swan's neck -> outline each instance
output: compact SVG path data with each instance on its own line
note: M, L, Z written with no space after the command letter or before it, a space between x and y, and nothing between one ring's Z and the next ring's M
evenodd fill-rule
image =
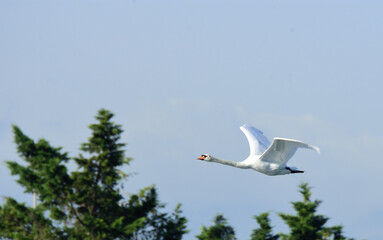
M245 168L238 162L230 161L217 158L213 157L212 156L211 161L214 162L222 164L231 166L239 168Z

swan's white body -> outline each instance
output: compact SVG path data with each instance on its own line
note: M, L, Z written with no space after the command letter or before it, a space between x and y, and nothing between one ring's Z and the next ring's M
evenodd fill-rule
M240 127L247 139L250 147L250 154L247 159L241 162L236 162L219 159L207 154L202 155L199 159L201 160L215 162L240 168L247 169L252 169L270 176L294 173L303 173L303 171L297 170L297 168L291 166L287 166L287 163L295 153L298 148L308 148L320 153L320 149L318 147L307 144L297 140L282 138L274 138L272 145L261 131L249 125L246 124Z

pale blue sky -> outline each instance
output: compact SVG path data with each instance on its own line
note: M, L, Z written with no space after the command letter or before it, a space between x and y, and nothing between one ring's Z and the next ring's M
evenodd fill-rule
M44 137L56 146L61 146L73 156L77 155L79 146L89 135L88 125L92 122L97 110L104 107L116 113L115 121L126 129L122 140L128 143L126 155L135 159L125 171L139 173L126 183L126 191L134 192L153 183L157 185L161 199L171 209L180 201L192 232L184 238L193 240L203 224L208 226L216 213L224 213L235 229L240 240L248 239L252 229L257 225L251 216L270 210L275 231L287 231L286 227L278 218L276 212L292 212L290 201L301 199L296 189L299 183L306 181L313 187L314 198L324 200L318 212L331 217L329 225L343 224L346 236L362 239L383 239L383 191L381 185L383 181L381 151L383 147L383 80L383 4L379 1L130 1L74 1L21 1L1 0L0 5L0 127L1 161L18 159L12 137L11 124L19 125L26 134L35 139ZM203 152L230 160L243 160L249 152L245 137L239 129L244 122L262 129L269 140L276 136L299 139L322 148L321 156L306 150L299 150L291 163L307 171L306 174L270 177L251 170L247 171L195 160ZM0 164L0 189L3 196L13 196L30 204L31 197L23 194L6 167Z

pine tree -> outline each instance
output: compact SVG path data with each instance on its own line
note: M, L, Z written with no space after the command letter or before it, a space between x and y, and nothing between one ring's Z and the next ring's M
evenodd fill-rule
M214 219L214 225L209 227L202 226L202 230L200 234L201 235L195 236L200 240L235 240L235 232L232 226L229 225L227 221L222 214L218 214Z
M276 235L272 234L272 227L270 224L269 215L270 214L266 212L259 215L254 216L254 217L259 225L259 229L254 229L252 234L251 235L251 240L277 240L279 239L279 235Z
M131 159L125 157L124 144L119 141L123 131L120 125L115 124L111 121L113 114L109 111L101 109L96 117L98 122L90 125L92 136L81 147L82 154L72 160L79 166L77 171L69 172L65 165L71 158L59 148L52 147L44 138L35 142L24 134L17 126L13 127L18 152L26 164L20 164L14 161L8 161L7 164L13 175L18 175L18 183L25 188L25 193L37 193L40 202L36 208L27 207L22 203L17 203L13 198L7 198L5 203L0 209L0 237L16 239L118 239L180 239L186 232L186 218L181 215L180 205L172 214L160 212L164 205L159 203L156 189L152 186L142 190L137 194L132 195L126 201L121 194L120 182L128 177L119 169L124 165L128 165ZM168 238L169 234L176 237Z
M342 226L324 227L329 218L322 215L317 215L316 213L317 209L321 202L320 200L316 200L312 201L310 198L312 194L310 190L311 190L307 183L303 183L299 186L300 188L300 192L303 197L303 201L292 202L293 207L297 215L293 215L281 213L279 215L285 222L289 226L290 230L290 235L281 234L282 239L291 240L302 240L313 239L317 240L324 239L346 239L342 234Z

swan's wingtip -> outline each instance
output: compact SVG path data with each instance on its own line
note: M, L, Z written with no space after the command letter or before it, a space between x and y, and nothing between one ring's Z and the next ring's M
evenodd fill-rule
M253 126L249 124L245 124L247 123L243 124L244 125L240 126L240 129L249 129L253 130L260 131L260 130Z
M320 148L316 146L310 146L311 148L319 154L321 153L320 150Z

